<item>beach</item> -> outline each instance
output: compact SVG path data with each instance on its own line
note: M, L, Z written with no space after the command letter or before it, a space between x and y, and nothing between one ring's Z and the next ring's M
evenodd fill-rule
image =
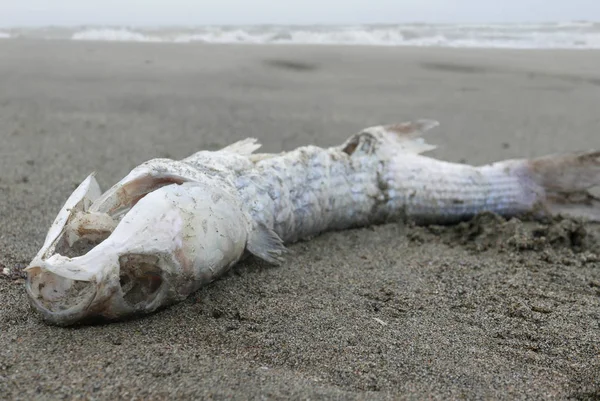
M284 266L273 267L251 259L181 303L151 315L124 322L68 328L47 326L28 304L20 271L34 257L59 209L78 184L93 171L105 190L139 164L154 157L183 158L198 150L219 148L246 137L257 137L266 152L278 152L304 145L334 146L367 126L426 118L438 120L441 126L427 134L427 141L439 147L429 155L454 162L481 164L506 159L599 148L600 51L420 48L352 46L160 44L6 39L0 41L0 398L7 399L485 399L598 399L600 393L600 226L569 220L542 222L505 220L489 215L452 227L415 227L398 223L331 233L293 245Z

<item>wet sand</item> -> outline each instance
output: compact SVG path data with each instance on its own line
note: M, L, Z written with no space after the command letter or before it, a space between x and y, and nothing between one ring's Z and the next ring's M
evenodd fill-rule
M47 229L70 192L93 170L104 189L118 180L134 166L154 156L181 158L199 149L214 149L249 136L258 137L266 151L282 151L306 144L335 145L365 126L428 117L442 122L427 140L440 146L432 155L448 160L478 164L506 158L538 156L552 152L599 148L600 52L277 46L269 47L52 42L0 40L0 268L12 269L9 276L0 274L0 399L187 399L191 398L240 399L597 399L600 395L600 272L598 226L568 220L545 223L509 221L486 215L459 226L422 228L393 224L329 234L292 246L294 253L281 268L250 260L180 304L144 318L114 324L69 328L48 327L29 309L19 271L41 246Z

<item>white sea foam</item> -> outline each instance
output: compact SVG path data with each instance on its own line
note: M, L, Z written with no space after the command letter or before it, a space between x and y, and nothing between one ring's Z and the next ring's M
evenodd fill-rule
M114 41L137 42L159 42L164 41L159 37L149 36L142 33L126 29L87 29L85 30L76 32L70 37L74 40L103 41Z
M11 37L11 34L6 32L1 32L0 30L0 39L7 39Z
M388 25L334 26L215 26L158 28L105 27L91 27L74 29L66 28L47 28L35 30L18 29L8 30L10 37L34 37L52 39L70 39L75 40L184 43L196 42L207 43L257 44L307 44L332 45L471 47L539 49L548 48L583 49L600 49L600 22L575 21L521 24L410 24Z

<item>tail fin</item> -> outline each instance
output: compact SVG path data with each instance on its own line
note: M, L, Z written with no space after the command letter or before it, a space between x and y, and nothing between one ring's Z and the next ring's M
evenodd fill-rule
M529 169L532 173L535 181L545 189L546 197L544 207L549 214L556 216L561 215L567 217L583 218L593 221L600 222L600 198L592 194L589 190L596 187L600 188L600 151L579 152L548 156L534 159L529 162Z

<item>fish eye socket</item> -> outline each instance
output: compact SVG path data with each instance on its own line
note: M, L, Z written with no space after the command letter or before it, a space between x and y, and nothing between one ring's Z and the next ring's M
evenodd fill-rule
M159 258L155 256L139 254L122 255L119 259L120 268L119 277L119 281L123 295L123 299L132 306L141 306L150 304L155 298L164 282L162 275L162 269L158 266Z

